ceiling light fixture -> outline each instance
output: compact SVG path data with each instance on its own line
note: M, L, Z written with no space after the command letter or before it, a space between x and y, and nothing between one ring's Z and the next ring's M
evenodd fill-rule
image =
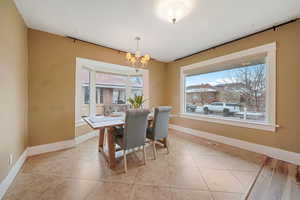
M138 71L138 68L145 67L148 63L150 61L150 57L149 54L145 54L144 56L141 56L141 53L139 47L139 41L142 39L139 37L135 37L136 43L136 49L135 54L131 54L130 52L126 53L126 59L132 66L136 68L136 71Z
M174 24L176 23L183 18L188 14L191 12L193 5L193 0L159 0L157 4L157 15L161 18L170 22Z

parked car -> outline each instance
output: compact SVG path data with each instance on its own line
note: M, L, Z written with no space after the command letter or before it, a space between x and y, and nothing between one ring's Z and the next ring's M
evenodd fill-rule
M202 113L203 111L203 106L197 106L195 110L195 112Z
M189 112L195 112L195 111L197 107L196 105L190 104L186 104L186 111Z
M236 103L232 103L218 102L214 102L210 104L206 104L203 106L203 110L205 114L214 113L212 112L219 113L223 113L224 116L227 116L232 115L237 112L240 112L240 104Z

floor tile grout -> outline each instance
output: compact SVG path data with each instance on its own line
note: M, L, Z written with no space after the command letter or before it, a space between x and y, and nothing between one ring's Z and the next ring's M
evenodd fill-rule
M97 185L101 183L108 184L122 184L132 186L130 196L130 200L135 196L135 187L140 186L145 186L161 188L166 188L171 192L180 190L184 191L207 192L212 200L214 199L213 193L218 192L222 193L243 194L241 193L212 189L203 174L203 170L225 171L229 173L238 183L242 184L238 178L231 171L252 172L252 170L240 169L216 169L208 167L201 167L196 159L197 151L204 152L198 156L210 158L231 156L230 152L231 148L220 150L227 146L220 147L212 146L205 141L200 140L192 141L187 137L182 139L175 134L171 134L170 142L172 142L170 154L164 154L163 148L158 148L158 160L153 160L151 156L151 146L146 150L149 154L146 166L140 165L141 151L136 152L128 159L133 159L127 175L122 173L122 159L118 164L120 168L113 170L108 169L105 161L98 152L88 146L92 145L96 146L97 138L91 139L81 144L74 148L63 151L47 153L48 154L31 157L27 160L18 176L26 175L33 176L57 177L62 180L79 181L85 181L94 182L95 186L90 188L87 194L83 199L87 200ZM193 182L189 183L189 179L196 180L194 175L190 175L184 183L178 182L171 182L177 179L175 178L182 173L189 173L191 169L196 170L199 177L203 182L198 186ZM152 180L151 174L143 177L141 181L137 181L141 174L144 176L148 169L155 170L150 173L163 173L163 167L167 167L166 170L168 174L166 184L157 180L159 176ZM232 156L231 159L244 160L243 155L253 152L241 152L241 156ZM251 156L250 162L256 158L256 153ZM208 154L210 150L215 151L216 155ZM54 164L53 169L49 165ZM63 173L70 171L67 175ZM117 181L118 176L121 178ZM217 155L218 151L221 155ZM59 163L59 166L54 165ZM50 172L46 169L49 168Z

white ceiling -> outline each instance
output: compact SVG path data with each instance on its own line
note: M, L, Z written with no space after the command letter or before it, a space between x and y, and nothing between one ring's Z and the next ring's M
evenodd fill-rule
M65 36L70 36L109 47L125 51L135 52L135 44L134 37L139 35L142 39L140 44L142 53L148 53L154 58L161 61L170 61L208 48L258 31L300 16L300 0L195 0L191 13L174 25L163 20L157 16L156 12L158 0L15 0L16 4L24 19L28 27L48 32Z

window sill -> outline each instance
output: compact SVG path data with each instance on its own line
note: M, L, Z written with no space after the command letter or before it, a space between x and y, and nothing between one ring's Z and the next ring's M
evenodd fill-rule
M279 127L277 125L268 123L263 123L247 121L238 120L230 119L226 119L218 117L209 116L205 116L197 114L187 113L180 113L179 116L180 117L189 119L198 120L216 123L224 124L234 126L249 128L263 130L273 132L275 132L277 127Z
M75 127L79 127L86 124L84 120L82 119L75 121Z

